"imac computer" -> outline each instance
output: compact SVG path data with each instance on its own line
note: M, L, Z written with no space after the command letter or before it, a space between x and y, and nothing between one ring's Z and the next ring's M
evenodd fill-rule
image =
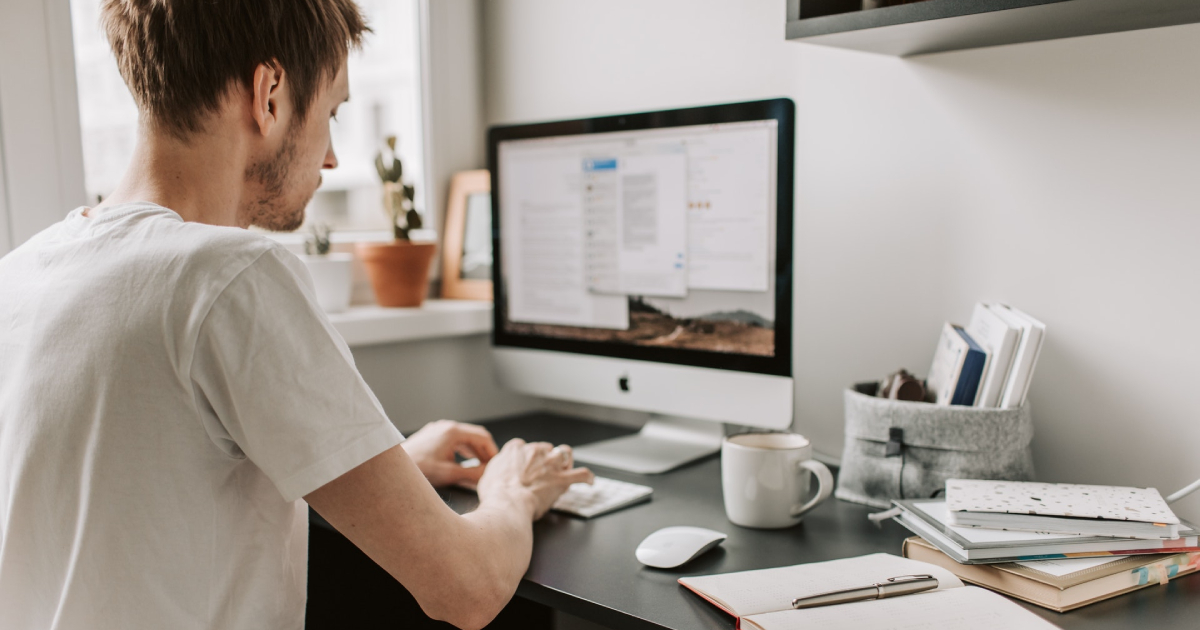
M725 422L769 429L787 429L793 420L792 335L792 239L794 104L788 98L762 101L491 128L488 141L493 203L494 363L502 386L531 395L653 413L639 434L576 448L577 461L644 473L663 472L721 449Z

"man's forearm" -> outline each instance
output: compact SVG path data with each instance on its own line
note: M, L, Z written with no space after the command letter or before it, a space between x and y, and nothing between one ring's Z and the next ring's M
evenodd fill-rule
M305 497L308 502L352 542L409 589L427 615L466 628L478 628L488 623L511 598L528 564L532 547L532 517L535 512L534 498L516 488L485 495L478 510L462 517L448 508L398 445Z
M533 546L532 509L527 505L521 505L517 502L505 502L494 500L482 504L477 510L464 516L476 538L474 546L477 554L471 559L479 564L480 574L487 575L486 580L491 586L490 599L494 602L499 602L501 607L509 601L515 593L520 580L528 568Z
M439 532L436 541L429 541L441 549L437 568L427 567L422 582L409 587L426 613L435 618L466 628L483 627L511 600L531 558L533 538L531 522L534 510L531 498L506 495L489 495L474 512L451 519Z

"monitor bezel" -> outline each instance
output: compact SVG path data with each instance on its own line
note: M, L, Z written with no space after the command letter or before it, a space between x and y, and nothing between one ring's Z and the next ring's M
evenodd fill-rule
M766 100L546 122L496 126L489 128L487 148L492 187L493 287L494 303L492 340L493 346L535 349L791 377L792 363L793 229L795 106L790 98ZM502 141L768 120L777 122L775 335L775 355L770 357L713 352L690 349L649 347L627 344L512 334L503 327L507 307L500 238L500 182L498 148Z

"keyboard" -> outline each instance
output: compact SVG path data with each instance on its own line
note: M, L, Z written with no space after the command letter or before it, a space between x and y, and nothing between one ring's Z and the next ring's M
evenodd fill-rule
M651 487L596 476L592 485L581 483L574 484L552 505L552 509L586 518L591 518L651 499L653 490Z
M651 487L595 476L593 484L580 483L574 484L552 505L550 509L586 518L590 518L611 512L625 507L649 500L653 492ZM460 462L463 467L472 468L481 464L476 457ZM459 487L475 492L474 484L460 483Z

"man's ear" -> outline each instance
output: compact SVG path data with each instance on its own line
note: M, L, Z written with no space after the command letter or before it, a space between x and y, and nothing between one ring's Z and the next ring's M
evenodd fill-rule
M260 134L265 138L280 120L280 107L283 95L284 70L277 62L273 61L268 63L260 63L255 69L251 84L252 94L251 113Z

